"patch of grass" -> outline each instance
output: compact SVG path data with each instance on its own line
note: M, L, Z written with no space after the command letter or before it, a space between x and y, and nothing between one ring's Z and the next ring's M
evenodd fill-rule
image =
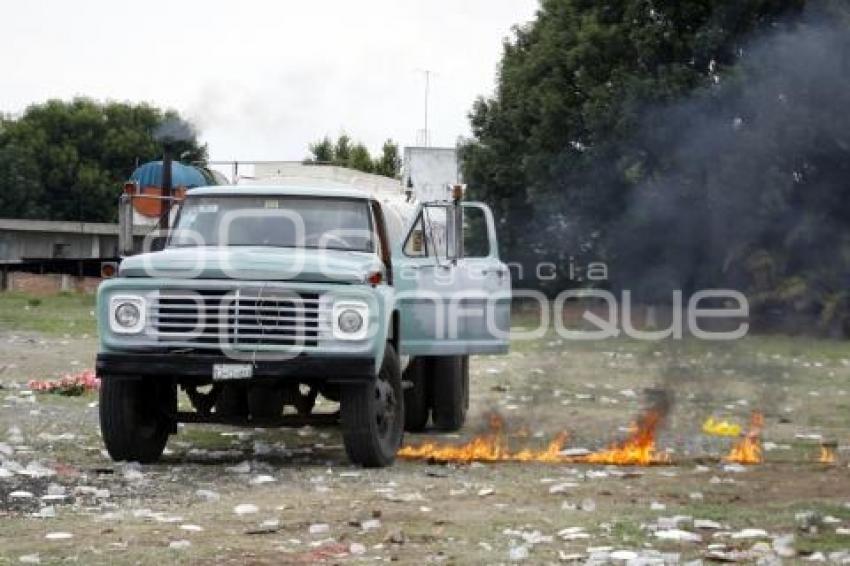
M634 546L642 545L648 538L646 533L639 522L634 520L617 520L612 523L611 535L614 540L627 545Z
M850 549L850 536L846 535L839 535L832 532L824 532L814 535L802 535L797 537L796 544L797 551L803 554L809 554L818 551L825 553Z
M85 334L96 335L96 321L94 313L95 299L93 295L70 293L61 293L56 295L35 297L27 294L12 292L1 292L0 297L0 330L11 331L35 331L47 334L79 336Z

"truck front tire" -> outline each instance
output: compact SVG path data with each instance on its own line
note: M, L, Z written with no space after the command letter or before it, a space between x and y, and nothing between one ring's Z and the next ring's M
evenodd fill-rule
M381 368L376 378L367 384L344 385L341 389L341 416L343 428L342 433L345 449L350 460L365 467L384 467L392 464L402 441L405 418L400 366L398 357L392 344L387 343Z
M467 356L440 356L431 359L431 373L430 377L432 405L432 419L436 429L446 432L453 432L459 430L464 424L469 401L469 369Z
M136 461L142 463L152 463L157 461L163 453L173 421L169 417L170 410L176 405L176 387L171 383L145 381L141 379L123 379L108 377L101 380L99 411L102 436L107 450L111 458L116 461Z
M418 432L425 429L430 415L430 398L427 380L427 358L413 358L403 375L403 381L410 383L404 391L404 401L405 431Z

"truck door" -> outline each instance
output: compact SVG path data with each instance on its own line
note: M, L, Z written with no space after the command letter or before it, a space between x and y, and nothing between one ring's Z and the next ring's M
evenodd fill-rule
M406 355L457 355L487 353L501 353L507 351L510 320L510 278L508 268L499 260L492 214L482 203L435 203L420 206L414 221L400 245L394 265L394 277L400 314L400 353Z

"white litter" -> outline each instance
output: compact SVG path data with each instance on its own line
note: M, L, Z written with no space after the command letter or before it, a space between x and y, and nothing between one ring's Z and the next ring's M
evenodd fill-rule
M235 514L240 515L244 515L258 513L259 509L256 504L244 503L235 506L233 510Z
M41 508L38 512L33 513L33 516L39 518L56 518L56 512L55 507L51 506L46 506Z
M522 545L514 546L509 549L509 559L512 561L521 561L527 559L529 556L529 551L527 547Z
M703 539L700 535L692 532L678 529L670 529L666 530L655 531L654 536L662 540L668 540L686 542L699 542Z
M762 538L766 538L770 535L763 529L751 528L747 528L732 534L730 538L737 539L745 539Z
M191 541L183 539L181 540L176 540L169 543L169 548L176 550L181 550L189 548L191 545Z
M694 519L694 529L711 530L718 530L722 528L722 525L718 522L713 520L705 519Z
M204 530L202 526L191 524L184 524L180 526L180 529L189 532L201 532Z
M251 466L248 461L244 461L236 465L225 467L225 471L229 473L246 474L251 471Z
M211 490L203 489L198 489L195 493L196 496L207 501L212 502L220 500L220 495L216 492Z
M273 476L267 475L258 475L251 479L251 484L256 485L260 485L274 482L277 480Z
M45 537L48 540L67 540L73 538L73 534L66 532L52 532L46 534Z

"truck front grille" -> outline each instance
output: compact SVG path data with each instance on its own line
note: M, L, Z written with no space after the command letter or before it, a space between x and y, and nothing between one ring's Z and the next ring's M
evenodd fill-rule
M310 293L259 289L209 289L199 290L169 289L161 290L152 305L150 313L150 330L160 342L211 348L217 347L242 349L260 346L287 346L316 347L320 334L329 331L328 318L320 307L319 293Z

